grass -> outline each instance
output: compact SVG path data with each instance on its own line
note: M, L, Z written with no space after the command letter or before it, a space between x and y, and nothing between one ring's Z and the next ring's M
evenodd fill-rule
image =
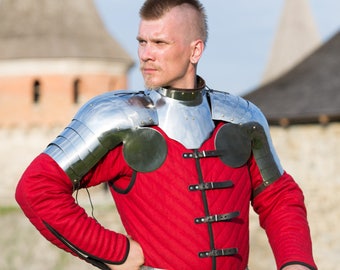
M3 216L8 214L19 213L21 211L19 207L15 206L0 206L0 216Z

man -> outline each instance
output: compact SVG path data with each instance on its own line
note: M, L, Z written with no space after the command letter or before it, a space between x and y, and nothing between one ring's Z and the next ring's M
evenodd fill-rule
M247 269L249 248L249 201L259 215L261 224L266 231L279 269L291 270L317 269L312 257L310 236L302 192L289 174L283 171L271 143L267 124L261 112L253 105L241 98L207 88L203 80L195 74L207 39L206 15L202 6L197 0L146 0L140 12L141 20L138 34L140 66L148 90L140 92L122 92L107 93L93 99L81 109L69 125L26 170L17 187L16 198L26 215L44 236L56 245L103 269ZM108 182L128 237L103 228L96 220L87 216L81 207L74 202L72 192L77 189L96 185Z

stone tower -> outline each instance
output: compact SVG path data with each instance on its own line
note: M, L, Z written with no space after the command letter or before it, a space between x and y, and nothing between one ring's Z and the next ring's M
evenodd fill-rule
M63 0L0 0L0 127L19 126L62 125L66 124L83 103L95 95L106 91L127 88L127 73L133 65L132 59L108 33L97 11L93 0L75 0L71 1Z
M262 80L262 84L272 81L285 73L308 55L322 43L315 23L312 14L309 4L309 0L285 0L283 9L269 59Z

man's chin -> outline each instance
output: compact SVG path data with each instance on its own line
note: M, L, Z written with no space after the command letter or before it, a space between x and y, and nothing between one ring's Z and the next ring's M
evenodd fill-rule
M148 90L156 90L160 88L161 87L151 86L146 86L145 88Z
M150 84L146 83L145 86L146 89L149 90L156 90L160 88L162 86L154 84Z

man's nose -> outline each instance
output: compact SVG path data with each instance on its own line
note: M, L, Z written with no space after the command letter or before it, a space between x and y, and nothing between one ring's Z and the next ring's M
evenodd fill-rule
M139 50L139 56L140 60L144 61L145 62L151 60L155 59L154 58L151 46L147 45L140 47Z

